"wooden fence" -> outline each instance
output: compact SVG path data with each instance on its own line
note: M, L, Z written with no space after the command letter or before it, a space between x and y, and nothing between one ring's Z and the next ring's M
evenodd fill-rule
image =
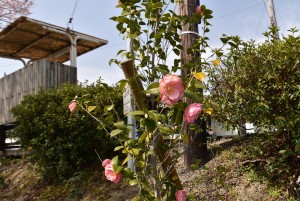
M0 126L11 123L15 121L10 111L12 107L13 107L20 103L23 97L28 94L32 94L36 92L42 88L46 89L53 88L57 87L63 83L67 82L72 83L77 83L77 68L59 63L51 62L45 59L42 60L36 61L26 67L19 70L0 79Z

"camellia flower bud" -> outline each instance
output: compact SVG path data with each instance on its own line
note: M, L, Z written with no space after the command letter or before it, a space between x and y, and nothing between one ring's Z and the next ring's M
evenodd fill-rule
M74 99L73 101L71 101L68 107L71 113L74 111L77 105L77 103Z
M185 191L183 190L179 190L175 193L176 201L186 201L187 196Z
M201 12L201 6L197 6L196 9L196 13L201 14L202 10Z

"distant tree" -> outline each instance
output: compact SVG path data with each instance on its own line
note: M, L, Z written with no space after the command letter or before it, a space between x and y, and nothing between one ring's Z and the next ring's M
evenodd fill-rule
M30 14L30 9L33 4L34 0L0 0L0 28L4 28L2 27L7 23L9 23L16 19L18 17L24 15L22 16L26 16Z

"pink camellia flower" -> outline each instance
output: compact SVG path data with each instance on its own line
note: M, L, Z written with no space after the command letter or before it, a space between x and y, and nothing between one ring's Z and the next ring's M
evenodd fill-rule
M188 123L194 123L194 122L198 117L200 113L201 113L203 108L203 104L197 103L193 103L189 105L185 108L184 117L184 121Z
M120 0L117 0L117 6L121 3Z
M186 201L187 196L185 191L183 190L179 190L175 193L176 201Z
M201 6L197 6L196 9L196 13L201 14Z
M168 105L172 105L176 103L183 97L185 88L184 89L184 84L182 79L176 75L165 75L161 81L160 79L159 87L161 102L162 102Z
M117 183L121 180L122 176L123 175L119 172L120 173L115 173L113 169L113 167L111 163L110 163L106 165L105 168L105 173L106 179L111 181L115 183Z
M74 101L71 101L71 102L68 107L69 107L70 112L72 113L75 109L77 105L76 101L72 100Z
M102 162L102 166L104 169L106 165L111 164L111 160L110 159L106 159Z

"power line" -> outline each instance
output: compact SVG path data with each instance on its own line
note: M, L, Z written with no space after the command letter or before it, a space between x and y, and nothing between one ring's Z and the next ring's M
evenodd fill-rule
M267 5L265 1L266 0L262 0L264 4L264 6L267 12L268 12Z
M255 35L254 39L255 38L256 38L257 35L261 24L262 18L264 13L264 9L263 7L259 21L259 22Z
M255 4L251 6L240 9L226 14L221 16L218 16L213 19L215 19L219 18L224 17L235 14L242 11L246 10L250 8L256 7L262 4L263 3L259 3Z
M67 29L71 28L70 27L69 28L70 24L72 24L73 18L77 7L78 1L79 0L76 0L76 2L73 9L72 13L67 23ZM73 30L73 27L72 28Z

